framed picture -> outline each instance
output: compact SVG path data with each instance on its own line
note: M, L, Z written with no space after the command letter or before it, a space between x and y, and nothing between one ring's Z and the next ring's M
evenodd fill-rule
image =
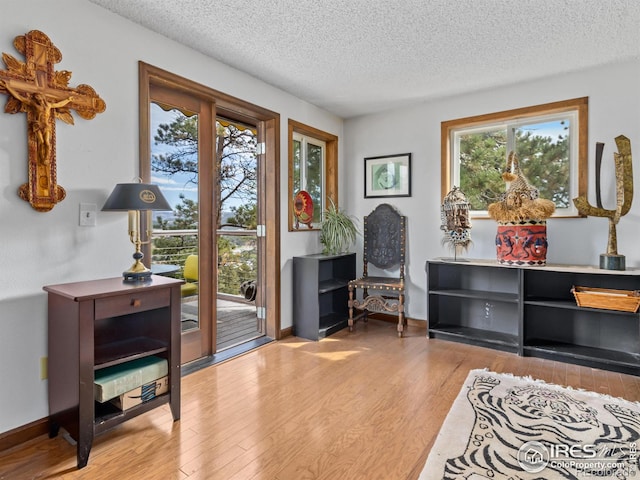
M411 196L411 153L365 158L365 198L382 197L394 197Z

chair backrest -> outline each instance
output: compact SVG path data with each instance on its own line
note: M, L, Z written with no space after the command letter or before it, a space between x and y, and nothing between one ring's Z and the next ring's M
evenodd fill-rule
M198 281L198 255L192 254L187 256L184 267L183 275L185 280L192 281Z
M364 225L363 234L364 240L363 257L364 261L363 274L367 276L367 265L370 263L380 269L386 269L400 267L400 278L404 279L406 236L406 217L401 215L393 206L385 203L379 205L368 215L364 217Z

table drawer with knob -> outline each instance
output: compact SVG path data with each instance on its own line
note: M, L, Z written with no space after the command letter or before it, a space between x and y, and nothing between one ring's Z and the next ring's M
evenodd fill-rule
M170 292L167 288L149 291L139 292L111 297L101 298L95 300L95 320L124 315L165 307L170 304Z

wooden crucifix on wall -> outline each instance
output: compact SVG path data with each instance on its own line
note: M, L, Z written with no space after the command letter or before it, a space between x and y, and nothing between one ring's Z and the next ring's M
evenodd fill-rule
M60 51L43 32L33 30L14 39L14 48L26 57L23 62L6 53L1 54L7 70L0 70L0 92L9 95L5 108L6 113L27 112L28 160L28 182L18 188L19 197L30 203L37 211L48 211L65 198L66 193L63 187L57 185L56 164L56 118L73 125L74 120L70 110L75 110L78 115L85 119L91 119L105 110L106 105L92 87L82 84L75 88L68 87L71 72L64 70L58 71L54 70L54 64L59 63L62 58Z

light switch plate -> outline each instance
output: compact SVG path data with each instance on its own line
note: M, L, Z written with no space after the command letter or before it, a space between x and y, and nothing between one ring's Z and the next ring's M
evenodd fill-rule
M97 220L97 205L88 203L80 203L79 226L96 226Z

